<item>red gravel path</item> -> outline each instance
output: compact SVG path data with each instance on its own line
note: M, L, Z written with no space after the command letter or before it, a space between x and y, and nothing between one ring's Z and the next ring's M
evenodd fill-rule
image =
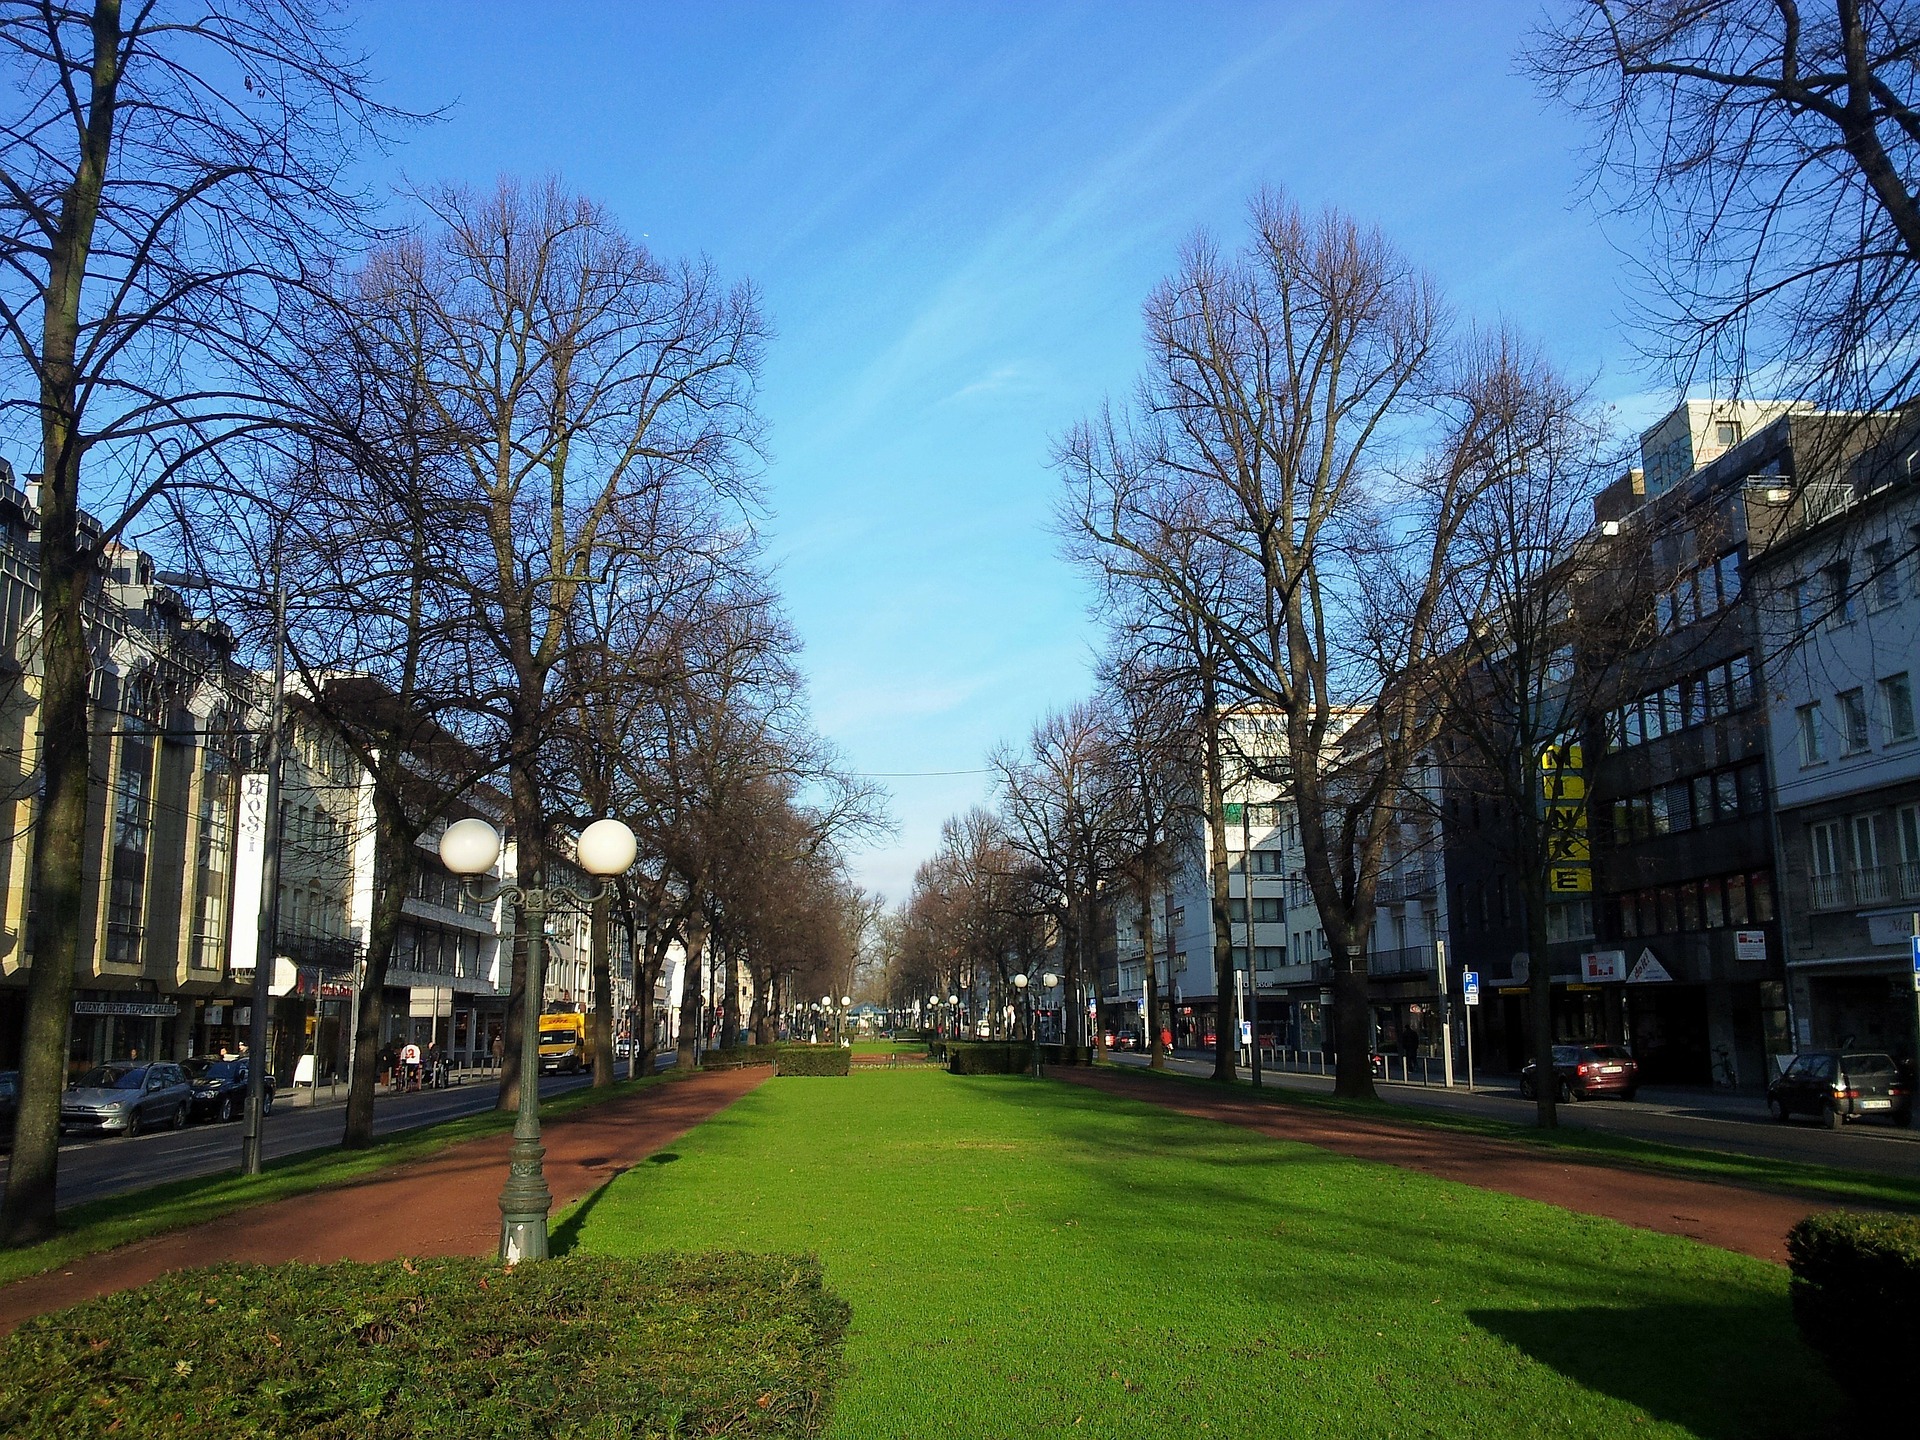
M1819 1202L1717 1182L1556 1158L1522 1145L1436 1129L1347 1116L1310 1107L1260 1100L1245 1092L1201 1090L1197 1087L1101 1069L1056 1069L1049 1076L1195 1116L1236 1124L1276 1138L1310 1144L1356 1158L1379 1161L1447 1179L1675 1235L1784 1264L1786 1232L1806 1214L1833 1207Z
M498 1194L505 1177L510 1134L499 1134L454 1145L422 1160L377 1173L360 1182L250 1208L225 1218L80 1259L67 1267L0 1288L0 1336L27 1318L141 1284L169 1271L227 1262L380 1261L406 1256L494 1254L499 1242ZM754 1089L772 1073L768 1066L694 1075L683 1081L652 1086L625 1099L600 1103L543 1125L544 1173L557 1209L595 1189Z

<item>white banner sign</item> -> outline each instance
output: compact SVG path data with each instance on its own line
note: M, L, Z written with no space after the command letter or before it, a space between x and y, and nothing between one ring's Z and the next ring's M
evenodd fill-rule
M236 830L236 849L233 872L232 932L229 945L231 970L251 972L255 967L262 896L262 876L266 835L266 774L243 774Z
M1737 930L1735 936L1736 958L1744 960L1763 960L1767 958L1766 936L1764 930Z
M1603 950L1583 953L1581 959L1583 983L1590 984L1618 982L1626 978L1626 965L1624 952L1620 950Z

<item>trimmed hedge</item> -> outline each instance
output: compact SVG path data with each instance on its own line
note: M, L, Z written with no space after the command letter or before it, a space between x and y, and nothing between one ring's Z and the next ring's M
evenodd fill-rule
M844 1046L797 1046L781 1046L775 1064L776 1076L845 1076L850 1073L852 1052Z
M809 1256L657 1254L638 1261L583 1254L505 1269L490 1261L451 1259L332 1265L225 1266L164 1276L140 1288L29 1321L0 1344L0 1435L139 1436L144 1440L250 1440L257 1436L389 1440L456 1434L476 1440L533 1436L817 1436L825 1426L849 1311L823 1284L820 1263Z
M1096 1052L1094 1047L1044 1043L1040 1046L1043 1065L1060 1065L1083 1066L1096 1064Z
M1914 1355L1920 1348L1920 1216L1835 1211L1808 1216L1788 1233L1792 1307L1804 1341L1823 1356L1836 1380L1852 1394L1868 1419L1889 1418L1897 1400L1893 1387L1908 1385Z
M722 1047L703 1051L698 1062L700 1067L717 1069L736 1068L742 1065L775 1063L782 1046L775 1044L746 1044L733 1047Z
M949 1041L947 1045L948 1066L950 1073L962 1075L1005 1074L1026 1074L1031 1070L1032 1048L1029 1042Z

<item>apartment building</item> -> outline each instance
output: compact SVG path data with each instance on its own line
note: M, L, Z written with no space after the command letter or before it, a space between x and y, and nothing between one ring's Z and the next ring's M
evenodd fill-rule
M112 544L84 614L96 655L91 763L95 780L83 860L85 946L76 978L70 1064L76 1067L133 1055L185 1056L204 1041L239 993L229 974L227 944L233 925L231 874L238 781L253 751L246 679L231 663L231 637L221 625L194 617L179 594L157 583L149 556ZM12 470L0 461L0 812L0 1066L16 1064L31 954L31 851L35 808L40 786L37 525L34 484L17 484Z
M1777 506L1787 512L1772 544L1751 565L1768 668L1767 695L1781 909L1795 1041L1798 1046L1857 1045L1908 1055L1913 1052L1915 1016L1910 944L1920 906L1920 717L1916 716L1915 684L1920 678L1920 489L1913 472L1920 435L1912 428L1896 433L1841 481L1780 495Z

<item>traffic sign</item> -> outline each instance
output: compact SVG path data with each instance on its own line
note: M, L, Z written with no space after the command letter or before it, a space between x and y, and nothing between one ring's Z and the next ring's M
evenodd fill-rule
M1920 981L1920 933L1912 937L1912 959L1913 969L1916 981Z
M1464 971L1462 977L1463 1000L1465 1005L1472 1006L1478 1006L1480 999L1479 977L1476 971Z

